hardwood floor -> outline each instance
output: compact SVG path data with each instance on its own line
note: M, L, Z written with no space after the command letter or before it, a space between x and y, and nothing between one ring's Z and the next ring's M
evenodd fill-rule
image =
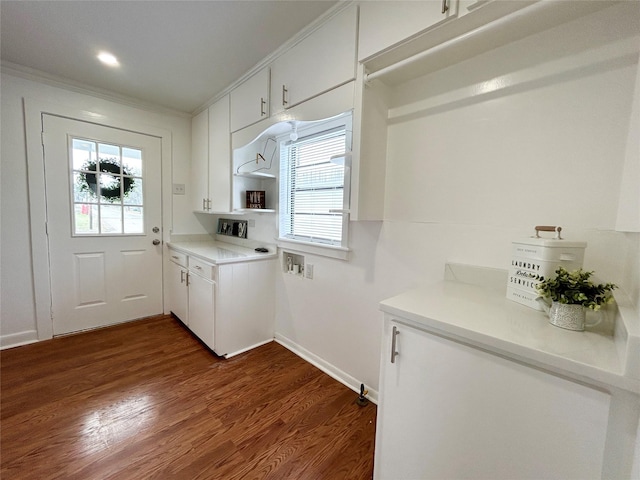
M1 379L0 446L2 479L298 479L368 479L372 478L376 407L373 403L361 408L354 403L358 395L274 342L225 361L207 350L173 317L157 317L17 348L0 352Z

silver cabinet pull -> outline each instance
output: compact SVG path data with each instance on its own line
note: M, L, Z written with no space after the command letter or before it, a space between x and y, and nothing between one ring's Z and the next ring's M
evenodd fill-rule
M207 199L207 210L211 210L211 199Z
M185 274L184 270L181 270L181 283L184 283L185 281L184 274Z
M395 363L395 358L398 354L398 353L396 349L396 342L397 336L400 332L398 330L396 326L393 326L392 332L391 353L391 363Z
M186 282L186 286L189 286L190 284L189 279L190 275L187 271L185 276Z
M175 255L172 255L171 259L172 258L178 260L179 260L179 257Z
M206 199L203 198L202 201L202 206L203 204L202 209L203 211L206 210Z
M266 114L266 102L264 98L262 96L260 100L261 101L261 105L260 108L261 112L261 116L265 116Z
M286 98L286 93L288 93L288 90L287 90L285 85L283 85L282 88L282 105L285 106L289 103L287 102Z
M441 13L444 14L448 11L449 8L447 4L447 0L442 0L442 8Z
M195 265L194 268L198 270L202 270L202 267L198 265Z

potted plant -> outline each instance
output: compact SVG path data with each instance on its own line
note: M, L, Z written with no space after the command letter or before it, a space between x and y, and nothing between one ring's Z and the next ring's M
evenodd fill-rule
M582 331L585 327L585 309L599 310L601 306L613 302L612 292L617 286L612 283L596 284L590 279L594 272L580 269L570 272L561 266L557 268L555 277L541 281L536 288L541 297L538 299L549 316L551 324L566 329ZM551 307L544 299L552 300ZM587 326L595 326L598 322Z

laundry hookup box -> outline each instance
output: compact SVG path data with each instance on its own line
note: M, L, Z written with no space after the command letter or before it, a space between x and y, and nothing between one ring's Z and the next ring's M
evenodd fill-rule
M512 242L511 259L507 284L507 291L506 295L508 299L541 311L542 307L537 300L539 296L536 290L536 285L547 278L554 276L557 268L561 266L570 271L582 268L587 243L582 241L569 241L561 238L561 227L549 226L536 226L536 236ZM555 232L555 238L544 238L539 235L540 231Z

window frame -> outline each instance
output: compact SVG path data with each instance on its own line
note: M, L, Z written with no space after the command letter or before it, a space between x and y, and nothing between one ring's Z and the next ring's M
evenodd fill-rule
M70 210L71 220L70 224L71 230L70 234L72 238L109 237L131 237L147 235L145 217L146 196L145 179L145 153L143 148L126 144L109 142L98 139L75 135L68 135L68 162L70 178L69 182L70 192ZM96 198L82 201L76 200L76 174L87 173L96 175L98 189L100 184L100 177L104 175L118 177L120 181L121 194L118 202L109 202L102 199L101 195L96 192L92 195ZM96 170L87 170L81 167L77 169L74 163L74 141L91 143L95 145L95 159L91 159L96 163ZM97 214L97 231L83 233L78 230L76 206L87 205L91 210L95 207ZM121 169L119 173L107 174L98 169L99 162L108 157L99 151L99 145L118 147L118 158ZM115 207L120 209L120 232L104 232L102 222L103 207ZM142 201L138 203L126 203L122 188L123 178L130 178L141 183L142 195ZM122 169L123 165L124 150L132 150L139 151L141 156L140 174L125 174ZM142 231L126 232L125 208L138 208L142 209L141 220Z
M277 138L280 149L280 172L278 189L280 201L278 219L278 245L288 249L346 260L349 252L349 214L351 183L351 154L353 138L352 125L352 110L322 122L312 122L298 128L298 138L296 142L322 136L336 130L345 130L345 149L342 191L343 195L342 202L342 208L330 210L341 214L342 219L341 230L341 240L339 244L318 240L298 238L293 238L283 233L283 216L290 211L290 178L284 178L285 166L282 162L286 162L286 171L288 171L289 155L288 144L292 143L288 133Z

